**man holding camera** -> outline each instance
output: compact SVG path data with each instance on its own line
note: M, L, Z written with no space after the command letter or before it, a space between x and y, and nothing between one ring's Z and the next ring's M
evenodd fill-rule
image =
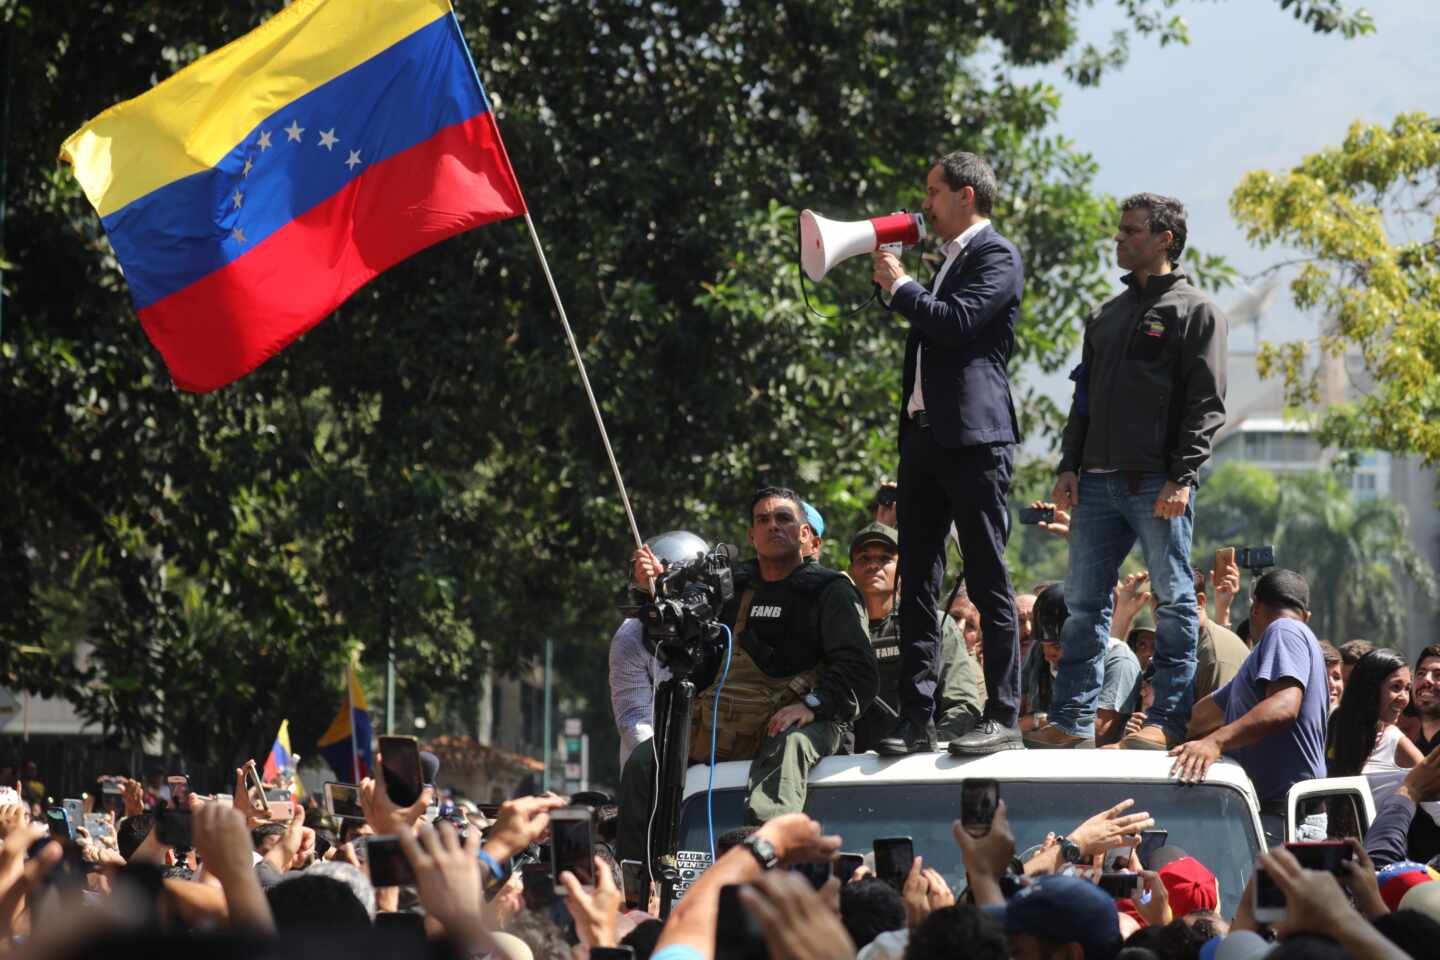
M1014 245L992 228L988 219L997 190L994 172L979 156L957 151L944 156L928 173L923 208L933 232L942 240L945 260L929 289L907 275L896 256L884 251L874 254L874 280L892 296L890 308L908 321L899 433L900 460L898 498L902 639L901 646L900 719L892 734L877 745L882 754L899 755L936 749L934 718L941 642L936 602L945 571L946 538L953 521L964 558L965 585L983 624L983 667L988 699L978 728L950 742L951 753L976 754L1022 747L1018 726L1019 692L1016 611L1004 557L1009 525L1007 499L1013 467L1012 447L1020 438L1007 375L1024 281L1022 260Z
M875 696L878 674L862 599L845 575L802 559L806 515L798 495L786 488L766 487L752 498L749 539L757 558L734 568L735 595L720 613L720 621L732 629L728 668L724 668L725 650L697 684L689 749L690 763L709 763L713 738L716 761L751 759L746 812L748 822L761 823L783 813L801 811L805 801L808 772L821 757L836 753L850 726ZM656 742L667 735L662 732L633 751L623 770L619 793L620 823L616 846L620 858L648 861L646 835L656 797ZM644 583L663 572L648 548L642 547L635 554L635 581Z
M1118 265L1127 269L1124 292L1099 307L1087 321L1076 393L1062 441L1062 455L1052 501L1071 516L1066 596L1070 614L1062 634L1062 651L1048 723L1024 736L1028 747L1064 748L1093 745L1114 588L1120 564L1138 539L1156 600L1156 650L1152 661L1154 698L1142 728L1121 742L1127 748L1166 750L1184 740L1193 697L1198 621L1190 561L1195 489L1200 468L1210 456L1212 438L1224 422L1227 318L1175 268L1187 236L1184 207L1175 199L1144 192L1125 199L1116 242Z

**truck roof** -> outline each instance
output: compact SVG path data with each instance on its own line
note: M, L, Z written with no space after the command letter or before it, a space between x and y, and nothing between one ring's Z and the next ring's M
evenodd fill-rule
M958 758L939 752L888 758L871 753L823 758L810 773L809 782L813 785L869 784L961 781L972 776L1014 781L1093 781L1172 782L1173 758L1160 751L1112 750L1010 750L974 758ZM1239 764L1223 758L1210 768L1205 782L1234 787L1246 795L1252 807L1259 807L1253 786ZM747 760L717 763L714 770L714 789L745 789L750 764ZM683 795L686 799L707 789L711 769L703 764L688 768Z

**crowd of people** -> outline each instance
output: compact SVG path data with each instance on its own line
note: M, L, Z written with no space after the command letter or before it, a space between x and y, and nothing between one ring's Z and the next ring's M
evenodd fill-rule
M733 566L731 586L693 637L658 622L657 585L710 549L702 538L679 531L653 538L633 555L628 579L641 615L621 623L610 648L610 684L623 766L617 794L521 797L488 812L457 797L437 797L433 757L415 803L394 803L383 780L358 783L359 810L272 807L237 770L233 793L105 775L85 797L53 803L31 778L0 788L0 935L15 956L90 956L122 949L203 949L229 956L329 952L510 958L981 958L1125 960L1437 956L1440 935L1440 645L1426 647L1415 664L1359 639L1331 647L1310 630L1310 586L1297 572L1254 562L1249 610L1232 611L1243 568L1228 548L1196 566L1190 546L1201 472L1224 416L1227 319L1178 269L1187 229L1180 201L1149 192L1124 199L1115 244L1125 288L1089 316L1052 496L1020 514L1070 545L1067 577L1016 594L1003 558L1012 523L1009 491L1018 427L1007 376L1024 283L1022 253L989 223L998 185L983 159L961 151L944 156L927 175L924 211L945 257L928 285L913 278L891 252L874 255L875 281L909 329L899 412L899 479L876 492L872 521L849 537L843 571L825 566L822 513L788 487L766 486L752 496L746 521L753 558ZM1215 871L1179 846L1142 844L1157 821L1130 800L1050 828L1043 844L1018 852L1003 798L983 817L954 825L965 882L956 890L919 852L897 871L845 850L870 849L877 837L834 837L805 812L810 773L824 757L852 752L900 757L944 751L966 760L1008 750L1102 749L1167 752L1175 791L1203 780L1222 757L1239 764L1254 788L1266 844L1236 909L1225 917ZM659 805L675 799L660 758L748 762L743 825L713 841L715 859L672 906L650 880L667 851ZM1322 870L1285 846L1289 788L1325 775L1394 774L1372 823ZM947 597L943 591L950 542L965 564ZM1137 545L1147 569L1121 577L1121 567Z
M1055 823L1044 844L1018 852L1003 798L983 828L955 821L953 836L966 872L955 890L919 850L902 877L886 878L872 857L848 863L842 849L868 846L868 838L833 837L805 813L786 813L720 836L716 859L665 917L657 893L625 876L615 856L618 811L603 793L522 797L487 812L458 797L438 798L430 786L408 807L392 802L382 782L362 780L359 815L336 817L312 801L282 814L256 803L237 769L233 793L181 793L119 777L105 777L85 799L84 825L61 830L46 804L36 818L23 781L0 791L0 936L6 953L20 958L108 956L119 950L205 949L230 957L342 952L367 956L457 956L503 960L636 957L663 960L757 957L791 960L922 958L1141 960L1431 957L1440 938L1440 872L1426 862L1440 854L1440 833L1424 808L1440 800L1440 749L1410 767L1363 839L1348 840L1347 855L1334 870L1308 869L1283 845L1261 854L1251 886L1263 876L1285 896L1281 919L1260 914L1253 890L1245 889L1232 916L1222 914L1220 883L1204 863L1177 846L1139 843L1157 821L1128 800L1073 823ZM549 838L566 808L582 810L593 838L586 877L555 868L567 854ZM1105 887L1116 851L1132 884L1122 891ZM167 826L175 810L187 813L183 837ZM121 788L112 814L105 803L107 781ZM1440 650L1429 650L1427 670L1440 666ZM1409 717L1422 728L1435 717Z

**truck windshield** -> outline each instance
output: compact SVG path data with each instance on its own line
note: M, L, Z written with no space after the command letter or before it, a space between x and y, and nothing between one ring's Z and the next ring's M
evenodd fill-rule
M1176 784L1067 781L1006 781L1000 787L1019 854L1044 841L1047 833L1066 834L1090 816L1130 797L1137 801L1131 812L1148 811L1155 819L1157 828L1169 830L1168 845L1182 848L1216 874L1220 887L1222 916L1233 916L1260 848L1249 807L1241 792L1223 784L1204 784L1183 787ZM950 830L959 810L959 783L811 784L806 811L821 822L825 831L842 835L844 850L867 854L875 837L913 837L916 854L944 875L958 895L964 884L960 850ZM680 850L708 852L705 794L690 796L682 812ZM716 836L743 823L743 790L716 790L713 800Z

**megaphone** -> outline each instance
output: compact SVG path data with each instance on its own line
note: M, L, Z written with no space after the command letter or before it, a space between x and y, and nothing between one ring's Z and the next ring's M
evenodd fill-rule
M916 245L927 236L923 214L904 212L857 221L838 221L825 218L806 208L800 215L802 269L812 282L820 282L834 265L846 259L880 250L888 250L898 253L903 247Z

